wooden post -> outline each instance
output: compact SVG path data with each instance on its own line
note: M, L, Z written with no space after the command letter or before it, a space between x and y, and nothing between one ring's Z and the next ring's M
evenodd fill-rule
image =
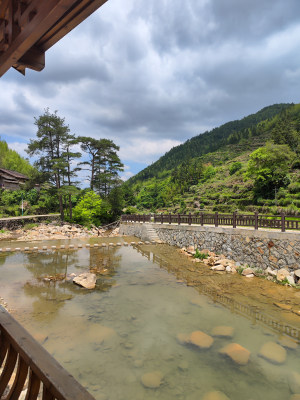
M215 215L215 227L218 227L218 212L216 212Z
M236 228L237 215L236 211L234 212L233 213L233 228Z
M200 215L201 215L201 226L205 225L204 224L204 215L202 211Z
M191 213L189 213L188 220L188 224L191 225L192 224L192 220Z
M285 232L285 214L283 213L281 213L281 231L284 232Z
M256 210L255 215L255 230L258 230L258 213Z
M178 214L178 224L179 226L181 222L180 218L180 214Z
M146 219L145 214L143 214L143 223L145 223Z
M163 213L161 213L161 224L163 224Z
M172 221L172 217L170 212L169 214L169 223L170 225Z

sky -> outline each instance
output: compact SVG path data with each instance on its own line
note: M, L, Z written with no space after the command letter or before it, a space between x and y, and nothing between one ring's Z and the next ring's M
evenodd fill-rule
M46 108L64 118L72 133L78 135L112 139L120 148L119 156L126 167L121 177L125 180L156 160L167 151L192 137L232 120L240 119L269 105L277 103L300 103L300 0L290 0L109 0L105 4L46 53L46 68L41 72L27 70L25 77L12 69L0 79L0 137L8 142L9 147L26 156L25 150L30 139L34 139L36 134L34 118L42 115Z

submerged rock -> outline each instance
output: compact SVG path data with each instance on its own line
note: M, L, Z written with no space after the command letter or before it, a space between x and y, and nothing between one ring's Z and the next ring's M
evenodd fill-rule
M213 391L206 393L202 398L202 400L230 400L223 392L217 391Z
M220 350L219 353L227 356L233 361L239 365L245 365L248 363L250 355L250 351L240 345L236 343L231 343Z
M288 337L282 337L278 342L280 345L288 349L295 350L298 348L298 345L296 341Z
M188 342L196 346L201 349L207 349L211 347L214 341L214 339L210 336L200 331L193 331L189 337Z
M233 337L234 329L233 327L229 326L215 326L217 327L213 328L212 333L211 331L212 336L222 337L231 338Z
M266 342L261 348L258 355L270 362L276 364L282 364L285 362L286 358L286 351L283 347L278 344L274 342Z
M290 373L288 381L289 381L289 386L292 393L297 394L300 396L300 373L294 371Z
M185 333L179 333L177 336L177 341L181 344L185 344L189 342L190 335Z
M141 379L142 383L146 388L150 388L153 389L158 388L161 384L162 379L163 377L162 373L158 371L153 371L155 372L150 372L143 375Z
M73 283L74 283L85 288L90 289L94 289L96 284L96 275L92 273L83 273L79 275L75 277L74 276Z

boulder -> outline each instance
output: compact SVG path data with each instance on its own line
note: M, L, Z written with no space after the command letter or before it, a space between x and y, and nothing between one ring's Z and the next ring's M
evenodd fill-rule
M242 275L245 276L249 275L254 274L254 272L252 268L246 268L242 271Z
M281 282L282 281L284 280L290 275L288 270L287 270L283 268L277 271L276 279Z
M296 341L291 338L287 337L281 337L283 338L279 339L278 343L282 346L288 349L292 350L296 350L298 347L298 345Z
M274 364L282 364L285 362L286 358L286 351L283 347L278 344L274 342L266 342L261 348L259 352L259 356Z
M176 338L177 338L177 340L180 344L184 344L189 343L189 339L190 335L188 334L183 333L179 333Z
M294 271L295 276L298 278L300 278L300 269L298 269Z
M77 276L73 279L73 283L88 289L94 289L96 284L96 275L92 273L83 273Z
M226 267L223 265L220 264L218 265L213 266L209 269L216 271L225 271Z
M276 277L277 275L277 271L272 269L269 267L265 270L266 274L267 274L271 276Z
M155 372L150 372L143 375L141 379L143 385L147 388L155 389L159 387L161 384L161 383L163 376L160 371L153 371Z
M205 393L203 397L202 396L202 400L229 400L229 399L223 392L217 391L213 391Z
M233 338L234 328L230 326L217 326L212 329L211 334L213 336L227 338Z
M229 357L234 362L239 365L245 365L248 363L250 355L250 351L240 345L236 343L231 343L220 350L219 353Z
M210 336L200 331L193 331L189 337L189 343L190 343L197 347L201 349L207 349L211 347L214 341L214 339Z
M289 385L291 392L295 394L299 394L300 396L300 373L294 371L289 374L288 382L289 380Z

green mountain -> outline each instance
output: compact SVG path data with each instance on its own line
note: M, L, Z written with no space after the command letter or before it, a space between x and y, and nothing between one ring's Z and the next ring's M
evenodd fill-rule
M288 104L277 104L265 108L240 120L229 122L217 128L194 137L183 144L172 149L153 164L149 166L127 181L124 187L127 205L135 206L142 212L149 210L163 212L196 212L202 209L230 212L235 210L269 212L287 211L291 213L297 212L300 207L300 186L298 194L298 183L300 179L299 162L300 144L300 105ZM258 166L251 171L248 166L251 157ZM255 159L251 154L259 148L263 148ZM280 152L290 156L285 159L279 160ZM265 144L271 140L275 143L266 149ZM266 158L261 163L259 157ZM272 160L268 165L268 158Z
M0 167L3 168L10 170L16 171L25 175L29 176L33 173L34 169L30 164L29 161L20 156L16 151L10 149L6 142L5 141L0 139Z

